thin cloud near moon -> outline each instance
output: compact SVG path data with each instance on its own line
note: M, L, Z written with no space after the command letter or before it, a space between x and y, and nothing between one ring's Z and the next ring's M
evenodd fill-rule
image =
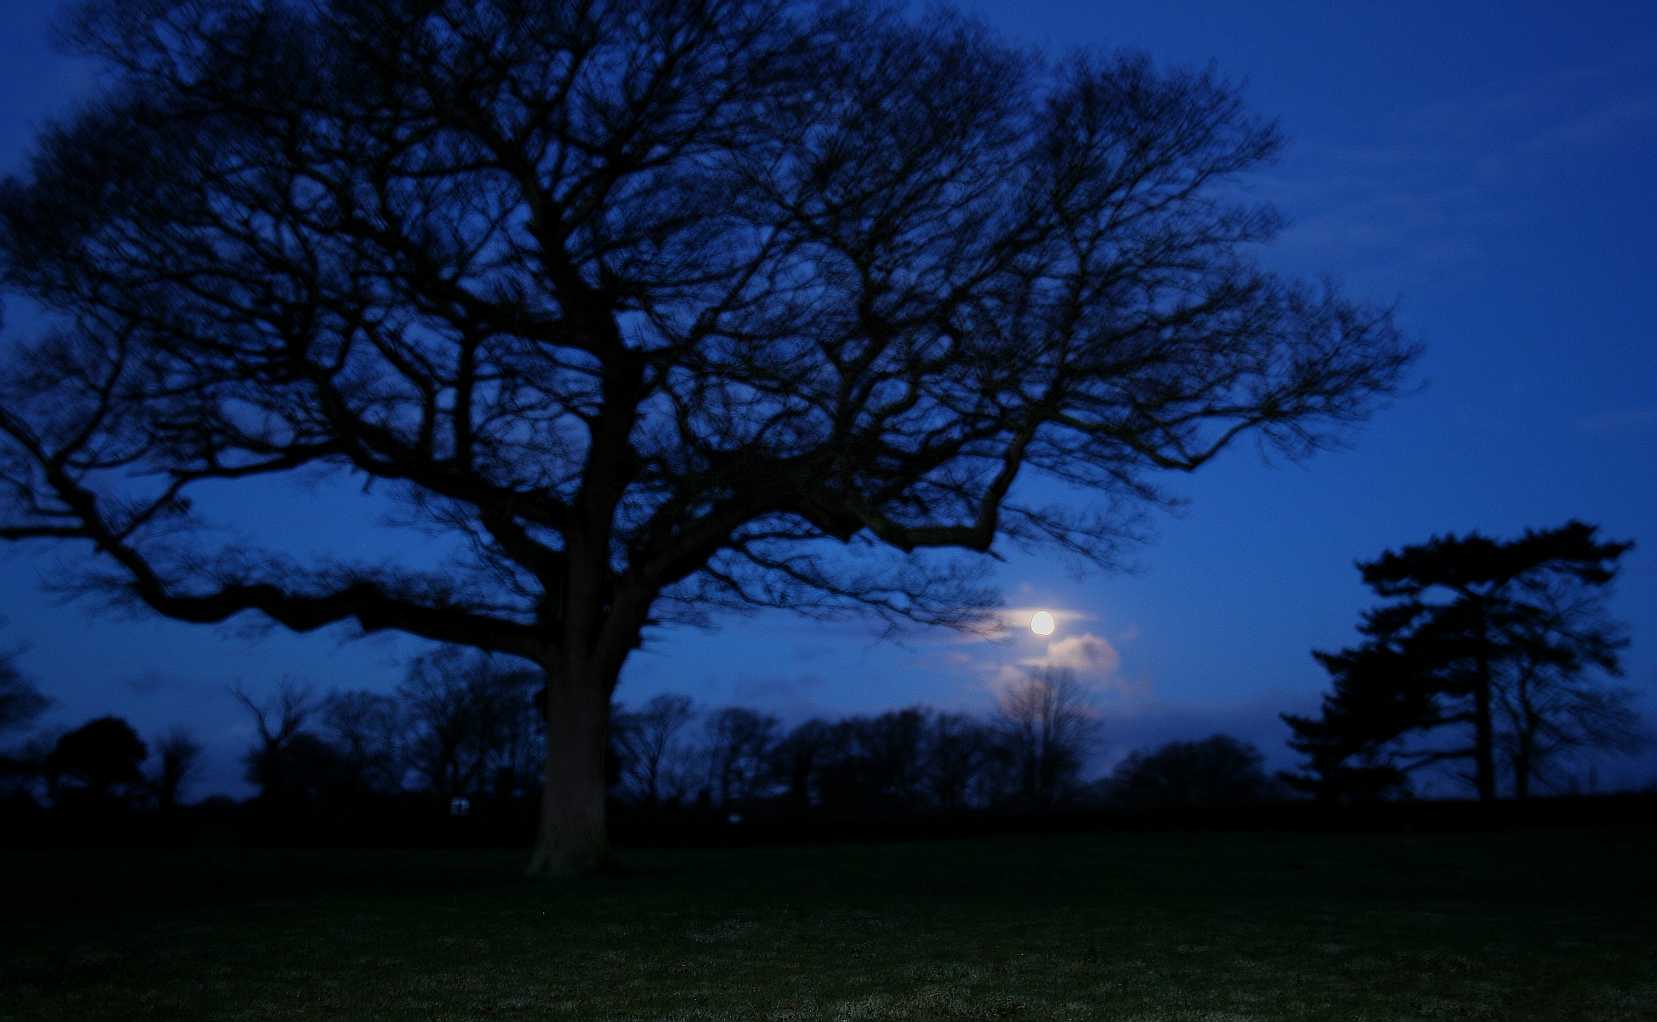
M1110 693L1113 698L1146 698L1149 693L1148 682L1128 678L1121 673L1121 657L1109 640L1100 635L1085 632L1048 641L1042 654L992 666L985 678L985 684L992 697L1029 678L1033 671L1060 670L1069 673L1086 688L1097 694Z
M1120 656L1110 642L1103 637L1088 632L1051 641L1044 655L1020 661L1026 667L1067 669L1101 678L1114 674L1120 666Z
M1036 605L1000 609L994 613L995 622L993 638L1004 638L1010 633L1029 633L1033 618L1039 613L1048 613L1053 620L1056 631L1061 631L1071 624L1092 619L1092 615L1079 611L1058 609Z

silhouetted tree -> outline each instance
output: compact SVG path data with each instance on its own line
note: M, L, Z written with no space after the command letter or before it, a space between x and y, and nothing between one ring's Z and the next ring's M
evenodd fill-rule
M331 757L316 746L327 747L319 737L303 730L319 709L319 700L310 688L290 679L283 679L273 694L264 700L257 700L239 684L231 686L229 692L251 715L256 731L256 742L244 756L245 779L260 789L260 797L270 806L282 805L303 799L322 785L319 774L329 774L337 765L337 757Z
M768 765L772 761L779 723L775 717L741 707L727 707L712 713L707 719L705 731L708 784L721 807L728 808L749 802L767 794L772 782Z
M1133 807L1204 807L1234 805L1258 801L1271 795L1271 783L1263 769L1264 756L1255 746L1224 734L1197 741L1171 741L1149 752L1133 752L1114 769L1107 789L1112 802Z
M540 736L535 724L537 677L485 654L471 653L459 647L447 647L413 661L398 692L413 728L409 737L409 761L430 789L446 797L513 797L533 782L535 764L541 759Z
M842 812L861 813L919 809L928 804L928 740L933 714L927 707L912 707L871 716L854 716L835 723L822 732L813 757L814 791L823 806Z
M822 809L841 815L932 809L957 810L987 804L1018 792L1017 781L1010 779L1011 753L996 728L966 714L941 712L917 706L870 716L854 716L835 721L812 719L797 726L772 747L769 774L773 784L785 790L796 810Z
M932 715L929 709L918 706L884 712L861 721L860 743L864 757L869 763L873 791L882 802L897 808L917 808L923 804L925 795L926 741Z
M1633 754L1648 738L1633 707L1633 691L1606 683L1604 675L1622 676L1620 650L1628 644L1624 628L1609 618L1600 586L1582 584L1580 579L1543 576L1518 579L1527 609L1504 622L1501 631L1513 654L1511 663L1494 684L1495 714L1500 723L1496 735L1498 756L1509 768L1515 798L1526 799L1537 782L1558 786L1570 775L1558 773L1568 755L1575 750L1596 749Z
M673 758L686 755L679 742L684 730L696 717L692 698L678 694L660 694L648 701L639 711L626 713L614 719L617 741L624 749L629 767L623 772L626 782L638 798L651 807L658 805L665 794L674 802L685 794L683 768L677 769Z
M32 725L52 702L15 665L15 652L0 652L0 737L11 731L21 731ZM38 785L43 776L45 758L51 744L38 741L18 747L0 748L0 796L10 799L20 798L32 803Z
M411 729L409 747L410 763L429 789L449 798L475 793L482 779L484 755L481 740L481 720L477 705L483 686L468 672L464 654L455 648L414 660L397 692L408 712Z
M0 734L24 729L32 725L52 702L16 667L14 656L8 653L0 653Z
M323 736L336 748L348 787L353 794L388 794L401 790L406 764L404 724L398 700L386 694L363 690L331 692L322 702L320 712Z
M1314 657L1331 677L1332 689L1323 699L1319 718L1280 715L1292 731L1287 744L1306 759L1301 772L1281 772L1278 777L1289 787L1326 801L1370 801L1408 793L1408 773L1392 753L1400 737L1435 713L1430 694L1383 625L1368 644L1335 653L1312 652ZM1421 767L1438 761L1429 754L1422 757Z
M271 805L285 813L337 812L349 789L350 771L339 750L315 732L305 730L297 733L278 750L262 759L258 765L258 772L249 774L249 780L260 784Z
M1630 543L1601 542L1595 526L1573 521L1504 542L1478 535L1439 537L1359 565L1365 583L1390 602L1366 612L1360 629L1366 642L1338 653L1313 653L1335 683L1317 719L1282 715L1294 733L1290 745L1308 757L1308 773L1290 780L1299 787L1332 796L1348 783L1372 790L1394 785L1408 773L1434 764L1464 762L1473 766L1466 778L1484 801L1497 797L1497 756L1504 751L1512 771L1514 793L1523 798L1551 755L1573 748L1628 745L1636 737L1627 692L1603 684L1602 676L1620 676L1624 631L1606 615L1602 600ZM1420 744L1422 736L1438 736L1448 729L1452 744ZM1346 766L1355 756L1367 761L1356 769Z
M991 802L995 794L991 789L990 775L995 773L995 761L1001 752L994 729L969 715L956 713L938 713L932 716L930 732L926 741L925 783L931 803L941 809L956 810Z
M1278 152L1279 136L1214 75L1158 70L1141 55L1042 63L948 10L910 21L894 4L726 0L698 4L205 0L186 4L83 3L70 37L111 70L105 94L41 136L27 175L0 188L0 281L59 315L59 330L17 351L0 382L0 485L12 498L0 538L86 541L110 571L84 581L181 621L220 622L249 610L300 631L348 621L522 658L547 675L548 767L534 869L583 870L604 856L604 764L612 693L623 663L652 622L703 621L718 607L874 612L893 622L971 625L992 599L974 572L933 552L1043 541L1110 567L1163 470L1192 471L1247 433L1294 455L1307 452L1391 391L1413 355L1388 315L1260 269L1254 254L1280 227L1271 209L1241 201L1231 183ZM468 541L472 573L383 564L316 563L213 544L189 503L194 488L298 471L390 483L419 522ZM1095 489L1085 512L1010 497L1025 472Z
M794 727L772 748L769 772L774 782L782 788L792 809L797 812L821 805L820 767L833 740L831 723L814 717Z
M1069 669L1059 668L1036 668L1001 692L996 707L996 725L1014 760L1020 798L1035 806L1050 806L1073 792L1087 758L1099 740L1099 724L1086 689Z
M176 809L183 789L200 769L204 748L187 727L178 726L169 731L156 745L158 764L152 783L158 807L163 813Z
M861 746L861 719L853 717L840 719L826 724L817 747L813 752L810 786L815 796L815 803L837 815L852 815L866 813L878 807L878 792L871 776L872 770Z
M92 803L105 803L142 783L141 765L148 755L148 749L131 725L119 717L107 716L95 719L60 737L47 758L46 768L54 790L54 798L63 798L67 793L64 782L69 781Z
M485 742L488 748L487 767L491 795L498 799L528 798L540 791L546 762L546 733L543 707L546 694L543 678L539 671L503 664L493 679L492 698L487 701L484 725Z

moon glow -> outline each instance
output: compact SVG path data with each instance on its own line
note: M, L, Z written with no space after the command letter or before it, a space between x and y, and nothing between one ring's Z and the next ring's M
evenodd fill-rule
M1035 613L1031 619L1030 628L1037 636L1047 636L1053 633L1055 626L1055 618L1048 612L1043 610Z

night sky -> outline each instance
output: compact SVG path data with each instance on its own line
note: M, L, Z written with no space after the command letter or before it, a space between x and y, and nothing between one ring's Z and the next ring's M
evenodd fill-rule
M1649 312L1657 232L1657 4L1017 3L987 0L965 5L1013 37L1054 52L1072 46L1145 48L1159 63L1215 67L1240 82L1253 111L1278 118L1292 145L1276 166L1249 179L1255 196L1278 203L1292 224L1264 260L1297 274L1334 276L1354 298L1398 303L1400 322L1427 347L1410 392L1352 434L1351 446L1299 463L1266 462L1247 443L1191 477L1164 480L1187 509L1155 518L1153 542L1132 551L1133 573L1078 576L1064 560L1010 551L995 575L1021 626L999 643L931 633L884 641L870 623L820 624L779 614L724 619L716 632L660 631L625 667L617 698L634 704L662 691L685 691L704 705L749 704L793 721L923 703L950 709L987 710L995 681L1025 663L1067 664L1096 686L1107 725L1100 769L1138 745L1226 731L1260 744L1273 767L1290 764L1278 711L1311 712L1327 680L1307 652L1351 644L1359 611L1371 602L1352 562L1439 533L1477 530L1503 538L1579 517L1642 545L1627 557L1610 609L1631 628L1627 683L1642 691L1640 708L1657 727L1657 352ZM307 636L257 631L250 619L214 629L115 615L45 593L59 562L84 563L85 547L0 546L0 647L26 646L18 663L56 702L45 723L68 727L109 711L127 717L147 738L186 723L209 745L207 770L189 793L245 792L237 759L252 730L225 690L234 681L258 691L287 676L326 688L391 689L424 642L396 637L353 641L343 628ZM424 535L381 528L383 497L350 483L314 481L203 491L200 507L234 531L291 551L427 560L438 552ZM9 0L0 51L0 172L20 170L35 130L95 86L89 70L53 53L45 41L53 2ZM1605 785L1657 778L1657 755L1600 765ZM1045 641L1021 627L1036 607L1055 611L1059 629ZM13 297L5 310L8 333L27 333L41 322Z

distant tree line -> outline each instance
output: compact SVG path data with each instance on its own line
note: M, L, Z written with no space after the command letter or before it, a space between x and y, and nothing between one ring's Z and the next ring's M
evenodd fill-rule
M846 820L986 811L1028 814L1089 807L1238 804L1277 796L1257 749L1224 735L1132 754L1110 776L1089 778L1086 767L1100 747L1100 726L1083 686L1066 670L1036 670L1002 691L991 713L977 715L916 706L836 719L817 717L786 728L777 717L743 706L702 706L683 694L660 694L636 706L614 705L609 782L617 818L659 827L698 820L727 824L757 816ZM257 792L240 810L287 826L414 813L531 821L545 747L540 676L459 648L444 648L412 662L396 691L338 690L325 693L288 679L261 695L236 685L230 691L251 724L252 739L241 755L242 774ZM43 735L4 756L8 796L65 810L177 813L202 765L204 746L181 727L146 742L125 720L108 715L56 736ZM0 662L0 710L10 731L28 725L49 703L6 660ZM205 804L224 806L230 801L216 795Z
M1603 598L1630 543L1602 541L1594 527L1575 521L1508 541L1448 535L1358 564L1364 580L1386 602L1364 613L1358 646L1313 655L1334 681L1317 717L1284 714L1302 769L1270 777L1259 749L1224 734L1129 752L1107 777L1086 776L1104 737L1087 688L1065 669L1031 669L1001 690L990 713L972 714L915 706L785 726L778 718L747 706L702 706L686 695L670 693L611 707L606 784L617 819L670 830L677 822L766 818L851 820L981 812L1032 814L1105 807L1129 810L1237 806L1304 796L1340 803L1407 796L1417 771L1442 766L1483 800L1569 789L1571 755L1588 749L1633 750L1644 739L1629 690L1616 684L1627 636L1606 611ZM258 791L247 808L259 818L286 824L459 814L528 825L535 818L547 748L544 675L463 647L442 647L411 662L395 691L330 690L286 680L262 694L232 685L253 737L241 756L244 778ZM0 795L14 807L44 803L66 811L150 810L176 814L201 767L205 746L184 727L145 739L117 716L0 747ZM0 739L27 731L51 703L16 667L15 653L0 653Z

